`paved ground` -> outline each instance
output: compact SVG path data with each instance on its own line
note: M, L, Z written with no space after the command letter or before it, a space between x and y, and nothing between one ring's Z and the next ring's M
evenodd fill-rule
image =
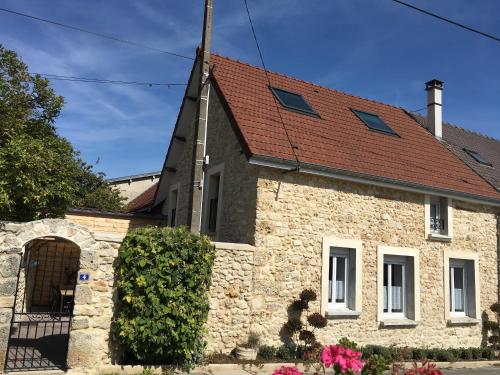
M498 374L500 375L500 367L496 366L487 366L489 367L484 367L472 369L457 369L443 370L444 375L489 375Z

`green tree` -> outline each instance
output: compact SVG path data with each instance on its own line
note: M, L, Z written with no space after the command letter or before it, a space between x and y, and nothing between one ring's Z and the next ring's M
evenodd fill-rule
M27 66L20 60L15 52L6 49L0 44L0 219L26 221L47 217L62 217L69 206L75 205L80 206L84 204L98 209L100 202L106 201L107 206L102 208L122 208L117 192L109 188L102 177L93 173L91 168L84 163L67 140L57 135L54 123L62 108L64 101L62 97L57 95L49 85L49 81L37 75L30 75ZM97 203L92 201L93 196L99 198ZM102 199L106 193L109 199Z

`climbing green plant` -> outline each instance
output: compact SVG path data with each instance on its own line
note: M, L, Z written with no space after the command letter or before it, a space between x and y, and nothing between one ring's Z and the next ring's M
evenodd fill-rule
M120 304L113 326L114 336L122 347L129 362L145 364L170 364L189 369L200 359L204 348L203 334L209 308L208 295L214 259L214 250L207 237L193 234L186 228L168 228L146 227L129 232L120 247L117 274L118 293Z

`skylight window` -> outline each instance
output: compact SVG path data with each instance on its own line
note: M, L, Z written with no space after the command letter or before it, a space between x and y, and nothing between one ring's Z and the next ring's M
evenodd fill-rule
M300 112L317 116L317 114L311 106L307 102L302 95L274 87L269 87L282 106L292 110Z
M466 152L473 158L478 162L485 165L491 166L491 163L489 162L479 153L478 152L467 149L464 148L465 153Z
M384 122L379 116L365 112L357 110L351 109L362 122L370 129L388 134L395 135L399 135L395 131Z

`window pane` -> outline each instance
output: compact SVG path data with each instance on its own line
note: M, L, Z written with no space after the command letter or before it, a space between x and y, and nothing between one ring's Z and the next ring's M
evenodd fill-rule
M397 133L384 122L379 116L361 111L356 110L352 109L352 110L365 124L368 128L390 134L397 135Z
M392 264L391 276L391 296L392 304L391 308L392 312L398 313L403 312L403 266L399 264Z
M273 87L271 89L282 105L288 108L311 114L316 114L310 105L305 100L302 95Z
M330 255L329 260L329 270L328 293L328 302L331 303L332 301L332 289L333 281L332 283L333 273L333 261L334 257Z
M454 291L453 289L455 304L455 312L464 312L464 269L460 267L453 267L452 270L454 277Z
M336 257L336 275L335 286L336 296L335 303L345 303L345 282L346 276L345 271L346 263L346 259L342 257Z
M384 301L383 310L384 312L388 312L388 270L389 265L388 264L384 264L383 279L383 287Z

